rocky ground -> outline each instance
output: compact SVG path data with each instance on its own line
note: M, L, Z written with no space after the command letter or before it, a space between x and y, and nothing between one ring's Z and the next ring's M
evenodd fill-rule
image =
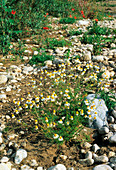
M8 55L7 58L0 55L0 132L0 154L0 170L19 170L17 169L25 170L31 170L33 169L42 170L46 169L51 170L66 170L64 169L73 170L96 170L98 169L103 170L107 169L108 170L116 169L116 150L115 146L116 142L116 107L106 116L107 107L104 102L102 103L103 107L100 111L104 112L104 116L101 120L101 123L98 122L97 126L97 130L95 129L85 127L78 135L78 141L75 140L68 143L62 145L57 148L55 144L48 143L48 140L44 138L41 133L39 134L28 132L22 127L16 131L14 123L14 127L7 132L4 131L8 124L10 127L11 118L11 114L15 106L12 100L18 100L22 98L26 98L29 94L29 93L33 95L33 91L32 86L29 86L29 82L31 85L31 80L33 79L38 83L38 76L42 70L51 70L50 69L54 70L58 64L62 63L66 64L68 59L63 59L66 52L69 47L57 47L54 52L52 49L47 49L46 52L51 55L55 55L54 61L45 61L45 67L35 65L31 66L28 63L29 60L34 52L31 48L40 46L33 42L31 38L25 38L26 42L25 45L26 49L23 63L20 59L14 60L12 55ZM81 28L84 32L87 26L91 24L91 20L81 20L72 25L68 24L66 30L61 30L62 24L53 23L51 26L54 30L52 33L48 32L50 37L60 38L64 36L66 40L70 40L72 44L70 48L70 57L78 54L81 58L81 64L84 65L90 64L99 66L100 68L105 70L105 75L109 78L114 77L109 88L114 91L114 95L111 100L115 101L116 79L115 73L116 71L116 42L112 43L104 48L101 55L93 56L93 45L89 44L83 45L79 40L79 36L72 36L66 37L70 28ZM99 21L99 25L106 26L112 29L116 29L116 19L114 18L113 20L103 21ZM86 142L82 139L89 135L89 142ZM103 119L106 119L105 126L100 127L103 122L104 123ZM90 93L95 93L93 88ZM28 119L29 118L25 113L25 117ZM15 42L11 44L15 46ZM107 83L109 83L109 79L107 79ZM89 96L89 100L91 100L91 96ZM107 87L105 91L108 91ZM72 62L76 62L75 60Z

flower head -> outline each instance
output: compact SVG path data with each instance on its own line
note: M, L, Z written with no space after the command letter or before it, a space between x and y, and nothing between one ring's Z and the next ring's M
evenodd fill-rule
M73 8L70 10L74 11L76 9Z
M54 134L53 137L55 139L56 139L60 136L58 134Z
M50 28L47 27L43 27L44 30L48 30Z
M97 22L98 22L98 19L93 19Z
M11 14L15 15L16 11L12 10L11 13Z
M82 15L84 15L83 9L81 12Z
M63 141L63 137L61 135L58 140L61 141Z

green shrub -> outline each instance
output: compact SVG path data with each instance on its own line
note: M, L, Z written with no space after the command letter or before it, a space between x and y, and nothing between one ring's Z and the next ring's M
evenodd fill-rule
M77 30L73 30L68 32L70 33L67 35L71 36L76 35L81 35L82 34L82 30L78 31L80 30L75 31Z
M64 24L71 24L75 23L76 20L73 18L61 18L59 22L59 23Z
M67 43L64 39L62 40L58 40L54 38L47 38L46 41L47 48L54 49L56 47L62 47L68 45L68 41Z
M53 56L48 55L44 54L40 55L39 54L37 55L35 57L35 55L30 59L29 64L34 65L35 63L37 66L40 62L43 66L45 64L43 63L47 60L53 60Z
M92 35L90 34L103 35L107 35L111 34L111 29L109 29L106 27L101 27L97 24L96 20L94 23L93 21L93 26L91 27L92 26L88 27L88 34L89 34Z

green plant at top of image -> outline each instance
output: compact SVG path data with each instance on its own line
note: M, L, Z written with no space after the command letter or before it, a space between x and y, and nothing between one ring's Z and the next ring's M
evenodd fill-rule
M79 35L83 34L82 33L82 30L70 30L68 34L68 36Z
M47 38L45 42L47 46L47 48L54 49L56 47L63 47L67 45L72 45L70 43L63 39L62 40L58 40L54 38Z
M7 1L2 0L0 3L0 52L4 55L8 54L8 53L10 49L10 44L11 46L10 42L14 39L17 40L20 34L21 32L22 34L22 30L19 30L17 23L20 22L19 19L18 17L17 19L17 12L14 10L13 10L11 6L8 6Z
M93 35L91 34L102 35L107 35L111 34L111 29L110 29L106 27L100 27L98 24L98 22L94 21L93 24L92 28L90 25L87 29L88 29L88 34Z
M76 19L72 18L61 18L59 22L61 24L72 24L76 22Z
M45 64L43 63L47 60L53 60L54 57L50 55L45 54L43 53L44 54L39 55L41 54L36 55L32 55L34 56L29 60L29 64L32 65L36 64L37 65L41 63L44 67Z
M46 25L47 16L45 11L42 12L36 5L37 1L30 0L28 1L26 0L26 1L6 0L1 0L0 5L0 52L4 55L8 54L10 50L11 41L13 41L17 42L18 38L24 37L29 35L30 33L28 32L31 32L31 36L37 29L39 29ZM43 31L41 28L41 33Z

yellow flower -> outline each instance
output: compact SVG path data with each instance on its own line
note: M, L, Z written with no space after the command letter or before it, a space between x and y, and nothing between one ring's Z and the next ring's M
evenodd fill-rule
M79 111L82 113L79 114L84 115L83 110Z
M45 118L45 122L48 122L48 118L46 116Z
M36 130L38 130L38 126L36 124L35 129Z
M53 114L55 115L56 111L57 110L53 110Z
M53 137L55 139L56 139L60 136L58 134L54 134Z
M35 123L36 124L38 124L38 120L36 118Z
M79 114L78 110L77 112L76 110L76 116L80 115Z
M71 116L70 119L73 120L73 116Z
M83 116L86 118L87 118L87 115Z
M58 140L61 141L63 141L63 137L61 135Z
M47 125L48 128L50 126L48 122Z
M91 119L91 115L87 116L90 118L88 119Z

